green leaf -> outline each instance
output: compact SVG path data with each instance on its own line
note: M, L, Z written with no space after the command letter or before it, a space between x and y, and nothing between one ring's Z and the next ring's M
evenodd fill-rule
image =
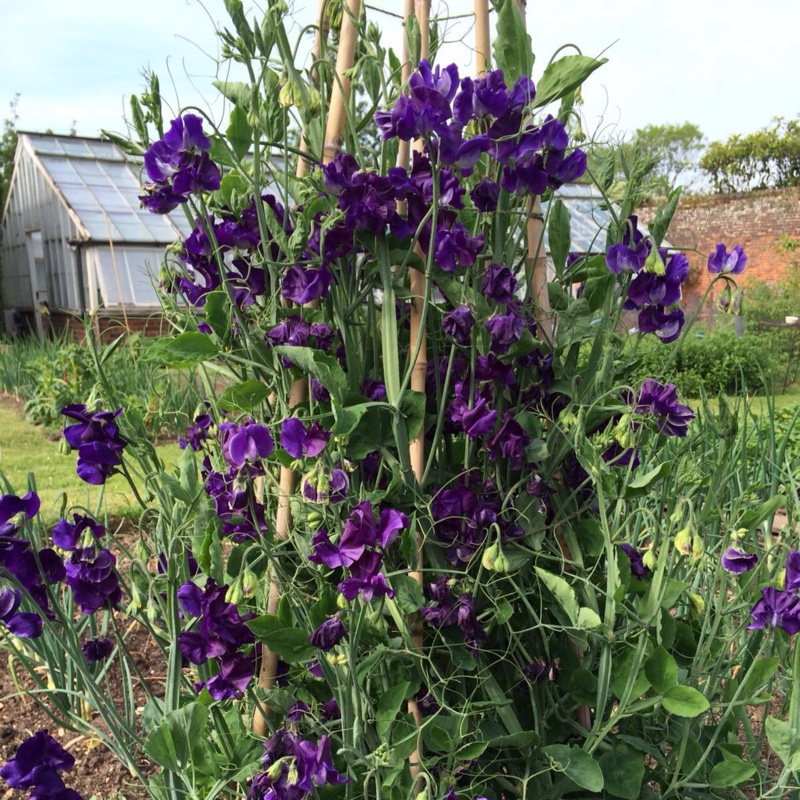
M536 86L535 108L541 107L559 99L578 88L592 72L608 61L604 58L598 59L589 56L579 55L567 55L549 64ZM498 25L498 39L499 37L499 23ZM513 5L512 2L504 5Z
M580 668L573 672L570 678L569 689L572 698L578 703L591 706L595 705L597 698L597 693L598 681L596 676L586 669Z
M543 752L551 759L551 768L564 774L579 786L591 792L601 792L604 787L604 777L600 765L591 755L579 747L558 744L544 747Z
M629 499L645 495L649 492L649 487L657 480L668 475L671 470L671 462L666 461L646 473L635 478L628 482L624 492L624 498Z
M663 694L663 706L669 712L677 716L693 718L705 713L709 708L709 702L702 693L692 687L686 686L674 686Z
M169 712L164 718L161 724L148 735L144 743L144 749L154 761L165 768L180 772L190 765L197 767L203 764L210 767L211 756L205 731L209 710L199 702L192 702L182 708Z
M225 134L236 156L241 160L248 152L251 146L253 137L253 130L247 119L247 111L241 106L237 104L232 108L230 116L230 123Z
M611 673L610 685L613 693L619 700L623 697L630 674L634 667L636 656L636 650L632 647L626 647L624 651L613 659L613 665ZM645 673L644 664L640 664L629 697L630 698L637 698L647 691L650 685Z
M244 411L250 411L264 401L269 394L269 390L264 383L256 380L247 380L227 387L219 399L219 405L223 408Z
M383 692L377 706L376 717L376 728L379 738L384 739L391 725L394 721L404 701L409 695L412 685L407 681L391 687Z
M300 369L314 377L329 391L333 398L343 404L347 389L347 377L334 356L312 348L286 345L280 345L273 348L277 353L287 358Z
M769 517L786 504L786 497L782 495L778 495L771 498L756 508L746 512L741 518L737 527L752 531L763 521Z
M173 366L190 366L217 357L219 353L217 348L209 336L198 332L184 332L172 338L157 338L145 352L144 359L152 363Z
M599 524L596 520L588 519L583 520L579 520L573 523L573 528L577 536L581 549L585 555L592 556L598 556L603 553L605 544L605 538Z
M531 76L534 60L530 36L526 30L526 24L516 3L509 0L501 6L497 19L497 33L495 37L493 51L497 67L503 70L506 83L510 88L521 76Z
M399 406L399 410L405 419L409 439L414 439L419 432L424 421L425 413L426 397L424 392L413 390L407 390L401 395Z
M570 229L571 221L570 213L560 198L556 198L549 211L548 232L548 240L551 256L553 260L557 275L562 275L566 268L566 261L571 248L571 233Z
M364 414L371 408L365 404L358 404L341 408L335 401L333 407L334 416L336 421L332 430L333 436L340 436L347 435L355 430Z
M753 696L757 690L769 681L775 674L778 668L780 661L778 657L766 657L758 660L754 663L744 683L744 687L742 691L742 697L749 698Z
M588 337L592 332L592 314L586 299L581 297L570 304L569 308L563 313L559 322L557 337L558 348L565 348Z
M627 745L622 743L615 743L612 748L601 756L599 762L605 779L605 790L609 795L627 800L637 800L640 796L641 786L645 773L644 755Z
M240 105L246 110L250 109L251 92L251 88L249 84L242 82L214 80L211 84L227 99L236 105Z
M711 786L717 788L724 788L739 785L756 773L756 767L752 764L735 757L728 757L727 759L717 764L712 768L708 779Z
M561 607L566 613L573 625L577 624L579 608L574 589L570 586L568 582L559 576L554 575L537 566L535 570L538 577L542 581Z
M488 741L475 741L462 746L455 752L455 761L470 761L479 758L489 746L492 743Z
M645 664L645 675L654 689L661 694L665 694L672 688L678 685L678 672L676 660L668 653L664 647L658 646L654 651L652 655Z
M416 580L408 575L396 575L392 577L392 587L396 594L396 601L401 611L406 614L416 613L425 603L425 598L421 587Z
M771 749L772 749L781 761L784 766L788 766L793 760L793 755L796 753L799 743L797 732L792 729L787 722L774 717L768 717L765 722L766 735Z
M590 630L602 626L602 621L598 614L593 610L587 607L582 607L579 611L576 626L582 630Z
M227 296L224 290L216 290L206 295L206 302L204 306L206 321L212 329L215 334L221 339L225 339L230 328L230 304Z
M309 641L309 634L301 628L284 626L276 615L266 614L250 620L246 623L258 640L267 646L274 653L289 664L309 661L320 653Z

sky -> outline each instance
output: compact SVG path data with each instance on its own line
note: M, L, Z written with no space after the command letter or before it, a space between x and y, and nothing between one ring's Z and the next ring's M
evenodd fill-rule
M534 81L561 44L574 43L585 54L606 56L610 61L591 76L583 91L584 129L590 134L619 138L647 124L696 123L709 140L723 140L736 133L749 133L769 124L774 116L792 118L800 114L797 77L800 72L800 8L795 0L762 0L756 8L739 0L595 0L562 0L556 3L528 0L528 25L536 58ZM173 107L200 104L221 122L225 110L210 81L223 76L215 27L227 19L223 0L24 0L0 0L4 46L0 50L0 119L15 94L19 93L17 128L21 130L67 132L74 127L79 135L95 136L103 129L122 132L130 94L143 88L142 70L149 67L159 75L163 94ZM463 76L472 70L472 0L432 1L442 18L440 29L446 41L438 62L457 63ZM372 10L377 5L398 14L401 0L368 0L368 17L382 27L384 44L400 50L401 30L395 17ZM316 0L289 2L296 19L295 34L315 17ZM257 14L257 3L245 0L245 8Z

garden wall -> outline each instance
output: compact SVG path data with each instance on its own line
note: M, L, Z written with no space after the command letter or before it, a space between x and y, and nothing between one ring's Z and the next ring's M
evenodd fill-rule
M696 252L687 252L691 264L690 279L684 286L684 309L694 307L710 282L706 269L707 254L721 241L730 247L737 244L743 245L748 256L748 267L740 283L745 287L749 281L760 280L772 285L780 282L790 266L800 260L800 187L739 194L723 194L682 198L665 238L674 246ZM652 217L658 204L647 204L639 210L639 216L646 225Z

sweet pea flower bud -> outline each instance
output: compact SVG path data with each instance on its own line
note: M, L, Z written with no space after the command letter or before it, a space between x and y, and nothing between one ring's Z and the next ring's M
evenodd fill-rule
M699 616L704 612L705 606L705 601L700 595L693 593L686 593L692 605L693 611Z
M286 778L287 785L294 786L298 782L299 776L295 760L292 760L287 773Z
M656 565L656 554L652 548L644 552L643 557L642 555L643 564L651 570L655 569Z
M500 550L495 560L494 564L494 568L496 572L500 573L504 573L509 572L510 564L507 558L501 550Z
M63 455L69 455L72 451L72 449L68 442L62 437L59 442L59 453Z
M719 294L716 300L716 305L718 309L727 314L731 312L731 289L730 284L726 282L724 287Z
M148 603L146 609L146 616L150 622L156 622L159 618L159 611L158 607L156 603Z
M267 771L267 775L270 780L274 782L279 780L282 776L283 772L283 766L286 760L287 759L279 759L272 764L271 764Z
M674 542L676 549L683 555L692 555L693 549L693 539L691 530L687 527L684 527L676 536Z
M644 270L651 273L661 276L665 275L666 268L665 263L658 251L654 246L650 251L644 265Z
M696 560L702 557L705 551L704 543L700 536L696 532L692 538L692 557Z
M744 291L738 288L733 294L731 305L731 313L736 316L742 316L743 314Z
M482 566L489 571L494 571L496 568L496 562L500 553L499 547L497 543L494 543L485 549L482 558Z
M257 593L259 586L259 580L256 574L248 567L246 567L243 573L241 580L242 593L244 598L251 598Z
M225 601L237 605L243 598L242 578L239 576L228 589L225 596Z
M346 610L349 606L349 601L341 593L337 597L337 606L339 609Z
M635 447L636 442L634 433L632 427L632 414L623 414L613 431L614 440L624 449L629 449Z

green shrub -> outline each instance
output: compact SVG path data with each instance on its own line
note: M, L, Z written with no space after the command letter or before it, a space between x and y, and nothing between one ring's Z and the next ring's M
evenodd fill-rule
M672 382L678 386L680 394L689 397L700 397L703 389L711 396L723 392L730 395L762 392L765 385L769 386L781 369L781 360L770 345L770 337L751 332L737 338L732 331L718 330L707 334L691 336L680 345L665 345L645 339L638 345L639 362L638 375L641 380L651 377Z

